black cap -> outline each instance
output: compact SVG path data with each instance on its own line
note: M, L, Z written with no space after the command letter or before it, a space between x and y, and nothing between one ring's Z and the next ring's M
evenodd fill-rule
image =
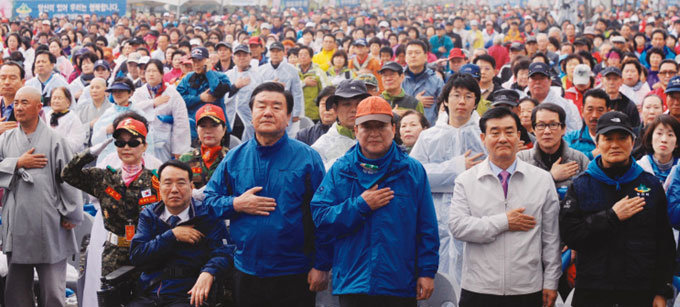
M215 45L216 50L217 49L219 49L221 47L225 47L229 49L232 49L232 47L230 43L224 42L220 42Z
M378 72L379 73L381 73L387 70L391 70L397 72L401 74L404 71L402 66L396 62L392 61L388 61L390 62L386 62Z
M602 74L603 77L605 77L610 74L615 74L620 77L622 76L622 73L620 69L616 67L612 66L609 66L604 69L601 74Z
M633 138L637 137L633 131L632 125L628 116L622 112L616 111L611 111L602 115L598 120L597 124L596 135L605 134L612 131L616 130L620 130L629 133Z
M526 44L533 43L537 43L537 38L534 36L530 36L526 38L526 42L525 42Z
M240 44L233 50L234 54L235 54L239 52L244 52L250 54L251 52L249 46L244 44Z
M546 64L542 62L535 62L530 64L529 69L529 77L530 77L536 74L542 74L548 77L550 77L550 67Z
M507 105L514 107L518 105L520 96L518 92L514 90L506 89L502 89L496 91L492 93L493 99L492 106Z
M191 51L191 58L193 59L197 59L202 60L200 59L205 59L209 58L209 53L207 49L203 47L196 47L192 50Z
M269 50L273 50L276 49L281 50L285 50L285 48L283 44L281 42L277 41L275 42L274 42L269 46Z
M334 94L330 96L327 100L326 106L327 110L332 109L337 102L341 99L349 99L357 97L358 98L363 99L370 96L367 90L366 86L364 82L360 80L347 79L340 82L337 87Z

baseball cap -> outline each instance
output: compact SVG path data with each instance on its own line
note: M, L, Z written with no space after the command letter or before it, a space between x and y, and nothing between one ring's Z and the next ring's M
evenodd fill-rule
M267 23L262 23L260 27L262 28L260 29L268 29L270 30L274 27L271 24Z
M250 54L251 52L249 46L244 44L239 44L234 50L234 54L238 53L239 52L244 52Z
M376 96L371 96L364 99L359 103L356 113L355 125L359 125L368 121L376 120L385 123L391 123L393 118L392 110L388 102L384 99L380 97Z
M224 42L220 42L216 44L215 48L218 49L221 47L225 47L229 49L232 49L232 47L230 43Z
M574 68L573 77L573 84L576 85L585 85L589 84L591 75L591 71L590 67L586 64L579 64Z
M460 58L464 59L467 57L463 53L461 48L452 48L449 54L448 60L450 60L456 58Z
M680 92L680 76L675 76L671 78L666 88L665 93Z
M209 53L207 49L203 47L195 47L191 52L191 58L200 60L209 58Z
M596 135L605 134L609 132L617 130L621 130L630 134L633 138L637 137L633 131L632 125L628 116L622 112L616 111L611 111L602 115L598 120L597 124Z
M275 41L277 42L274 42L269 46L269 50L274 50L276 49L281 50L285 50L284 46L281 42Z
M130 63L138 63L141 58L141 54L137 52L132 52L128 55L127 60L127 62Z
M146 138L147 133L147 129L142 122L132 118L126 118L119 123L114 132L113 135L114 138L117 138L121 132L126 131L130 133L135 137L140 136Z
M614 43L625 43L626 41L624 37L622 36L614 36L611 38L611 42Z
M254 45L252 44L263 46L264 44L261 38L260 37L254 36L255 37L251 37L248 42L248 45Z
M389 70L394 71L399 73L403 73L404 70L402 66L396 62L392 61L388 61L390 62L386 62L378 72L378 73L382 73L387 70Z
M51 24L51 22L50 21L46 19L47 20L43 20L42 23L43 25L47 25L50 26Z
M533 43L537 43L537 38L534 36L529 36L526 40L526 42L524 43L528 44Z
M202 44L200 39L194 38L189 41L191 46L198 46Z
M116 82L112 84L106 89L106 92L111 92L119 90L123 90L131 92L133 89L129 87L129 85L127 83L123 82Z
M542 74L548 77L550 77L550 69L548 65L542 62L535 62L530 64L529 69L529 77L530 77L536 74Z
M493 96L493 101L492 106L508 105L514 107L518 105L519 97L520 99L518 91L507 89L502 89L494 92L492 96Z
M378 86L378 82L376 77L372 74L368 73L366 73L358 75L356 79L364 82L366 86L372 86L377 88Z
M367 46L367 42L363 39L356 39L358 40L354 41L353 45L356 46L362 46L366 47Z
M359 80L347 79L349 80L344 80L339 83L334 94L328 97L326 105L328 111L341 99L345 99L358 98L362 99L371 96L368 93L364 82Z
M611 74L615 74L620 77L622 76L622 73L620 69L616 67L612 66L608 66L610 67L606 67L602 72L602 76L605 77Z
M94 68L95 70L100 67L102 67L106 69L106 70L110 70L110 66L109 65L106 61L102 60L97 60L94 64Z
M386 21L382 21L379 23L379 27L384 27L389 28L389 23Z
M510 51L519 51L524 50L524 45L518 42L513 42L510 46Z
M481 77L481 72L479 66L475 64L466 64L462 66L461 67L459 73L466 73L472 75L474 78L479 80Z
M205 118L209 118L216 122L221 124L225 124L226 120L223 109L216 105L211 104L207 104L198 109L196 116L196 123L198 123Z
M597 35L597 33L594 28L595 27L586 27L584 30L583 35Z
M142 56L139 61L138 64L140 65L144 65L148 64L149 60L150 62L150 57L148 56Z

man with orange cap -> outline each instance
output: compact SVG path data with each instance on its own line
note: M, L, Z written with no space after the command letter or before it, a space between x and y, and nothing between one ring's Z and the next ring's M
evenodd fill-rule
M436 215L427 177L424 167L400 149L394 141L395 128L391 106L383 98L372 96L362 100L357 107L354 130L358 143L333 164L312 199L311 210L317 230L316 234L321 240L334 245L333 270L333 295L339 295L340 306L416 306L416 300L428 299L433 292L434 284L433 279L439 264L439 242Z

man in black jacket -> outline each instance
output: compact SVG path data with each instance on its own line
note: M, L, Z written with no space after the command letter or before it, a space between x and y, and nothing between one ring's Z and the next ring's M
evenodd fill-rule
M673 293L669 283L672 279L674 259L674 240L667 212L667 201L663 187L654 175L643 171L631 156L635 135L628 116L614 110L603 115L598 121L595 141L600 155L590 162L587 170L573 181L562 204L560 215L560 234L567 246L578 252L576 260L577 274L572 306L665 306L666 298Z
M632 126L636 129L640 126L640 116L635 103L631 99L620 92L620 88L623 84L622 73L619 68L610 66L606 68L602 71L602 78L603 88L610 97L611 101L610 109L625 113L630 118Z
M379 73L382 77L383 83L385 90L381 93L381 97L385 99L400 117L406 111L411 109L419 112L424 113L424 108L421 102L420 102L414 97L407 94L402 87L402 83L405 77L403 67L395 62L392 61L385 63L379 71Z

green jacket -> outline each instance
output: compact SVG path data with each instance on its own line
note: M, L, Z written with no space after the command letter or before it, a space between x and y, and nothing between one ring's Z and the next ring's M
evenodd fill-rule
M402 89L400 94L395 96L390 95L387 91L383 91L381 97L385 99L393 109L396 104L398 110L415 110L419 112L424 114L424 108L422 103L418 101L414 96L406 95L404 90Z
M96 160L96 156L92 155L88 149L75 156L62 171L63 180L73 186L99 199L105 229L123 238L127 238L126 233L134 235L140 213L144 207L160 201L159 186L159 181L155 170L144 169L139 176L126 187L121 175L122 171L108 166L104 169L92 167L83 169L85 165ZM124 265L130 265L129 258L129 246L117 246L106 240L102 257L102 272L103 276Z
M326 74L316 63L312 63L310 68L306 72L302 72L299 65L297 66L299 73L300 80L302 81L303 91L303 95L305 103L305 116L313 120L319 120L320 118L318 110L318 106L316 105L315 100L318 95L326 84L328 79ZM303 80L309 76L313 77L316 81L316 86L310 87L311 86L306 86Z
M213 173L228 151L228 147L223 147L216 159L213 163L210 168L207 167L202 158L202 154L200 148L195 149L180 156L179 161L187 163L191 167L193 175L192 181L194 189L199 189L206 185L210 179Z

